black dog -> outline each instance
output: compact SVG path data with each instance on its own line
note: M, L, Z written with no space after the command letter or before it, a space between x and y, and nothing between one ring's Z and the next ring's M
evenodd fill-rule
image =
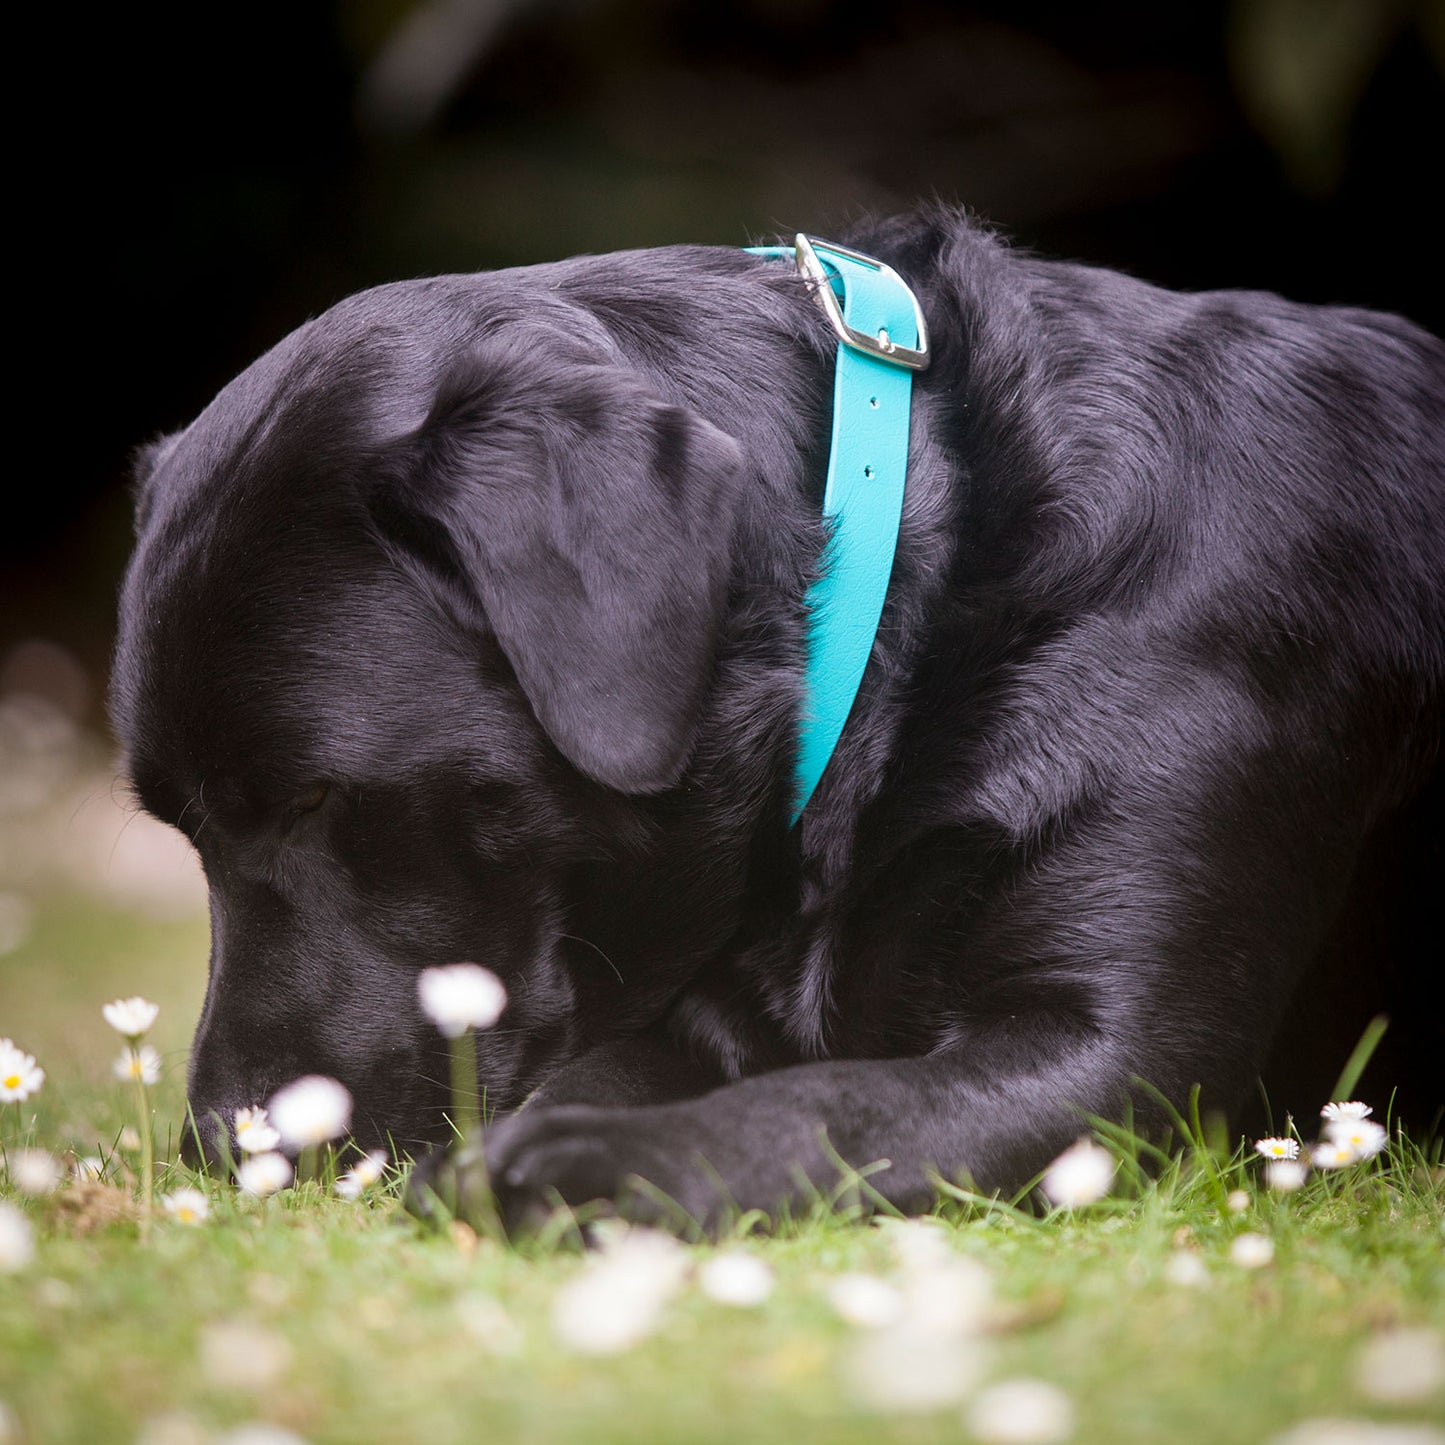
M1441 1017L1422 1002L1440 928L1414 942L1440 885L1435 779L1445 673L1445 347L1402 319L1241 293L1175 295L1113 273L1021 256L957 213L941 211L850 237L909 281L933 330L934 363L915 380L908 489L887 604L853 715L799 826L788 826L810 582L818 570L836 340L793 268L728 249L672 248L386 286L349 299L288 337L226 388L195 424L142 456L138 546L124 587L113 708L140 800L195 841L211 886L214 948L189 1085L196 1118L226 1117L304 1071L334 1074L355 1094L357 1139L413 1149L448 1138L445 1046L416 1003L418 969L464 958L486 963L506 981L512 1002L480 1049L480 1083L503 1118L485 1137L487 1164L509 1218L539 1201L619 1196L636 1175L700 1218L727 1203L773 1211L850 1166L889 1161L872 1186L905 1207L928 1199L931 1173L1017 1187L1143 1079L1178 1104L1197 1082L1217 1107L1237 1108L1276 1055L1275 1105L1314 1110L1372 1011L1395 1012L1377 1088L1398 1084L1426 1115L1441 1100Z

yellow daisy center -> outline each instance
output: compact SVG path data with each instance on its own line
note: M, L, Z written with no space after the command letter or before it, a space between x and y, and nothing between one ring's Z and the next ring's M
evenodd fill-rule
M21 1076L17 1073L12 1073L4 1078L3 1083L6 1088L13 1089L20 1087L21 1081Z

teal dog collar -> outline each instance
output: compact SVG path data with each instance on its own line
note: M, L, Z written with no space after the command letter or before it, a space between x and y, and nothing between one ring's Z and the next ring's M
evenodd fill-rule
M796 823L825 769L849 715L875 639L895 555L905 485L913 372L929 365L926 324L915 296L897 273L879 261L843 247L799 234L793 247L749 247L753 255L794 259L838 336L831 449L822 510L831 525L822 573L807 594L810 621L804 703L792 823Z

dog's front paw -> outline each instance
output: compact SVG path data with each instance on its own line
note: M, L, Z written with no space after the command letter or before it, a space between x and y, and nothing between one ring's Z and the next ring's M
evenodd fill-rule
M525 1227L560 1204L575 1207L600 1203L636 1222L663 1223L685 1231L703 1206L683 1153L656 1112L561 1105L512 1116L488 1132L482 1143L496 1204L509 1230Z
M408 1206L416 1215L460 1218L478 1228L500 1225L513 1235L535 1228L560 1205L577 1207L596 1204L636 1222L662 1224L688 1234L718 1218L723 1201L714 1179L700 1165L694 1150L660 1111L559 1106L523 1111L486 1130L481 1137L429 1155L416 1166L408 1192Z

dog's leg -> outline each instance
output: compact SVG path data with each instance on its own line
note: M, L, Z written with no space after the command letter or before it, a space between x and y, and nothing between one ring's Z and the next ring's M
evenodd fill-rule
M991 1076L990 1051L898 1060L820 1062L740 1081L693 1100L623 1109L578 1105L525 1111L501 1122L484 1136L485 1165L505 1219L523 1221L549 1200L616 1199L631 1215L717 1227L734 1211L761 1210L769 1214L854 1190L853 1169L867 1174L864 1197L874 1194L905 1210L927 1206L935 1177L971 1177L984 1189L1026 1178L1087 1129L1084 1117L1062 1101L1086 1097L1107 1111L1127 1082L1112 1067L1106 1044L1081 1039L1036 1074L1003 1080ZM1059 1040L1024 1026L1011 1047L1047 1049Z

